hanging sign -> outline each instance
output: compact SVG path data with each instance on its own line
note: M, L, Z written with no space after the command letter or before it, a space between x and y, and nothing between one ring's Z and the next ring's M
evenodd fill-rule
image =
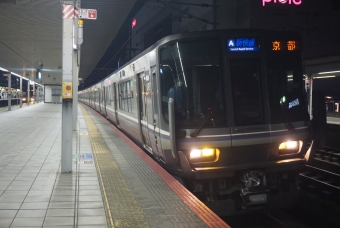
M95 9L88 9L78 8L77 11L79 20L80 19L89 19L96 20L97 18L97 10Z

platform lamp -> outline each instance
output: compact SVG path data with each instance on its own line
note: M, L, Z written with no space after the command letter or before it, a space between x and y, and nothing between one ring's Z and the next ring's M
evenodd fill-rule
M36 79L41 80L41 73L39 69L37 69L36 74Z

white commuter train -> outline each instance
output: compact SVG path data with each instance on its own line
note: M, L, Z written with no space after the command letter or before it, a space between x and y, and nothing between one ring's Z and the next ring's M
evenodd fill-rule
M310 148L311 131L303 77L302 42L298 33L283 31L250 30L219 30L188 33L168 36L160 40L103 80L79 93L79 100L99 112L130 137L207 205L219 215L229 215L245 211L251 208L274 208L287 206L295 202L298 196L298 181L299 171L305 162L304 156Z

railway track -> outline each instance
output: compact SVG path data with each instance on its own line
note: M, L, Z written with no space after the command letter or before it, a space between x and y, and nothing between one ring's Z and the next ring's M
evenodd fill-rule
M256 212L248 214L243 215L239 215L228 217L222 218L225 222L229 224L232 228L286 228L293 227L290 225L294 224L294 227L303 228L307 227L305 226L297 226L295 225L300 223L296 221L292 222L293 220L294 219L290 219L290 223L284 220L286 219L283 219L288 217L286 216L282 216L283 211L279 211L272 213L274 212L268 213L270 212Z
M304 168L300 173L299 183L300 189L299 205L296 208L295 215L300 218L310 222L311 227L320 227L321 224L323 227L340 227L340 149L325 147L323 149L315 150L314 157ZM320 223L317 221L319 220L323 221ZM304 210L304 214L300 212ZM307 213L310 216L306 216Z
M325 147L321 150L316 150L313 159L304 168L300 174L300 193L299 202L292 207L283 210L262 212L246 215L233 216L228 218L223 218L226 222L234 228L270 228L274 227L283 228L292 227L299 228L340 227L340 149Z
M326 199L331 199L335 203L340 203L333 199L340 199L340 149L338 149L327 147L323 147L325 148L319 150L315 150L314 157L304 168L300 174L300 188L304 191L321 196L321 198Z
M304 171L300 173L300 187L310 192L311 193L318 194L322 194L326 199L329 198L331 199L335 197L340 197L340 175L329 171L312 166L308 165L306 165ZM333 202L336 203L338 202Z
M315 167L332 172L338 174L340 173L340 149L333 148L329 147L325 147L322 149L317 149L315 150L314 159L311 160L308 164Z

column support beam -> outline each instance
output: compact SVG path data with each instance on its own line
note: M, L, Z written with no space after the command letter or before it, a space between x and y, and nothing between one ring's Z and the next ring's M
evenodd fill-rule
M62 68L63 66L62 83L62 136L61 167L61 173L68 173L72 172L72 148L73 138L72 123L73 100L69 90L73 87L72 83L73 71L75 70L73 67L73 56L74 52L73 47L73 19L74 1L64 1L62 6L63 12L63 44L62 42L63 49ZM72 17L67 16L72 14Z

